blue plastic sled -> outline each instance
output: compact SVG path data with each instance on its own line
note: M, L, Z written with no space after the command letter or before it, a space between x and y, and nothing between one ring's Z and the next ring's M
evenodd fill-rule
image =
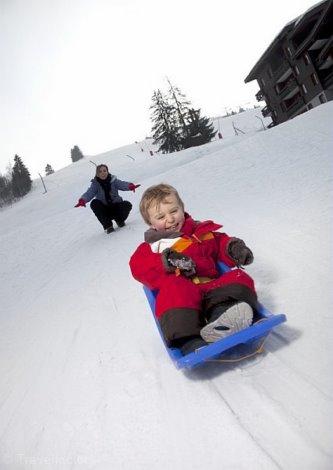
M155 307L157 290L151 290L147 287L143 286L147 298L160 334L167 350L176 367L180 369L183 368L190 369L203 364L208 361L216 360L220 362L236 362L254 355L262 351L263 344L270 331L276 326L286 321L286 316L283 314L273 314L261 304L259 304L255 316L254 324L247 328L184 356L178 348L171 348L167 347L162 334L159 323L155 315ZM220 273L229 271L230 267L219 261L218 266Z

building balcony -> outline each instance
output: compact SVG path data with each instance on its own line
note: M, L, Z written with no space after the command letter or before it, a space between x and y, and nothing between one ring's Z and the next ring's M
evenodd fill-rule
M282 99L289 99L299 91L299 86L295 78L291 77L286 83L279 93L279 98Z
M333 51L332 54L327 56L324 60L323 58L322 60L317 62L317 67L318 65L319 70L323 70L331 68L333 65Z
M324 45L325 46L328 43L329 39L330 38L325 38L321 39L316 39L313 43L309 48L308 50L313 51L322 49Z
M333 35L331 38L327 40L325 45L321 50L315 60L315 64L319 69L323 69L328 68L331 66L333 57Z
M273 72L275 80L277 84L280 83L284 82L292 73L292 69L289 63L285 61L284 60L278 69L277 69Z
M290 101L290 102L286 107L286 111L288 118L292 117L300 109L304 106L304 101L300 95L296 97L295 98L295 99Z
M267 105L267 106L263 108L261 112L264 118L265 117L271 116L272 112L271 108Z
M333 68L330 69L332 70L326 71L325 69L325 76L322 72L320 77L323 88L326 89L333 87Z
M259 101L263 101L264 99L263 91L261 90L259 90L256 94L255 96L258 102Z

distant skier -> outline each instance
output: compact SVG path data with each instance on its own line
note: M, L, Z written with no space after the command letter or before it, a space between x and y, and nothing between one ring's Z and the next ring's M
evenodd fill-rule
M150 288L158 290L156 301L156 315L168 347L175 347L180 349L184 355L227 336L251 325L257 304L257 298L253 280L241 269L235 269L220 276L216 267L217 261L222 261L230 267L238 267L252 263L254 255L241 239L216 231L223 227L210 220L202 222L193 220L184 210L184 205L175 188L166 184L160 184L149 188L143 194L140 205L140 211L144 220L151 228L145 232L145 242L140 244L130 259L130 266L133 277Z
M75 207L85 207L88 202L92 200L90 206L95 215L103 227L107 234L114 232L113 219L119 227L125 226L125 222L131 210L132 205L129 201L125 201L119 196L118 191L134 191L141 185L120 180L115 176L110 173L106 164L101 164L96 167L96 175L91 181L91 185L83 195L79 199Z

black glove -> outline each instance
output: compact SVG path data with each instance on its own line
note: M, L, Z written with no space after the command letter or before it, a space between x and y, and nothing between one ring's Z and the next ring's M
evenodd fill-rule
M227 254L235 261L237 265L250 265L253 261L253 254L251 250L246 246L243 240L236 238L232 238L229 242L227 248Z
M179 253L167 247L162 253L162 257L163 263L166 268L167 272L174 272L178 269L180 273L187 277L193 276L196 272L196 266L193 260L189 257L181 253Z

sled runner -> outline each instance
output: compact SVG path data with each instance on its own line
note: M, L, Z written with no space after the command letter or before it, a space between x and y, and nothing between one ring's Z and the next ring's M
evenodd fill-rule
M157 291L151 290L147 287L143 286L147 298L160 334L168 352L176 367L180 369L185 368L190 369L203 364L208 361L229 362L236 362L250 357L263 351L263 343L272 329L276 326L286 321L286 316L283 314L273 314L261 304L258 305L252 325L238 332L217 341L184 356L178 348L168 348L165 342L157 319L155 315L155 307ZM219 261L218 266L220 273L226 272L230 270L228 266Z

